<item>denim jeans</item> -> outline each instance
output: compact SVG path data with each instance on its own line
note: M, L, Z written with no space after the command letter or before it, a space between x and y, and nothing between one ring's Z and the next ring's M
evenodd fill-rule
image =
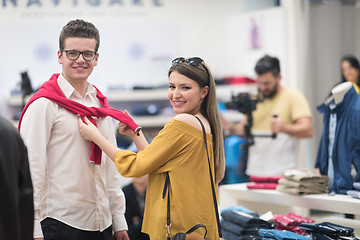
M285 240L283 239L289 240L293 239L294 240L311 240L312 238L297 234L290 231L285 230L267 229L259 229L258 234L266 238L281 240Z
M239 205L240 206L232 206L222 210L221 212L223 212L229 210L239 211L250 214L253 216L260 217L260 214L243 206Z
M269 222L265 221L254 215L238 211L237 211L226 210L221 213L221 215L223 219L239 225L245 227L252 227L267 228L271 228L271 224Z
M222 229L238 235L244 236L249 235L258 235L258 231L260 229L256 227L244 227L226 220L222 219L220 224Z
M318 233L323 234L331 237L346 236L353 236L354 234L354 228L342 226L329 222L323 222L321 223L314 224L306 223L301 223L300 222L299 227L305 230L307 234Z
M243 231L245 227L239 225L229 221L222 219L221 223L219 224L221 224L221 228L225 230L238 235L242 235L242 231Z
M262 236L258 235L238 235L228 231L224 230L222 230L222 234L224 239L229 240L259 240L263 239Z

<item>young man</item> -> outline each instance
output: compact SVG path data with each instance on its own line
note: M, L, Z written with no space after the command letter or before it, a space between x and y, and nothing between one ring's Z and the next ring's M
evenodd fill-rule
M34 239L72 239L81 240L96 239L111 240L111 238L128 240L126 220L124 216L125 210L125 198L121 189L120 176L117 172L114 164L105 154L95 150L96 146L84 140L80 134L78 124L78 114L82 116L89 116L84 110L103 108L106 100L98 90L88 82L88 78L98 62L99 32L93 24L82 20L70 21L62 30L59 39L60 49L58 53L58 60L62 67L62 73L53 75L40 89L28 103L25 107L19 123L20 132L29 150L29 159L34 191L35 218ZM111 118L101 116L98 118L94 118L98 128L111 142L115 143L115 134Z
M298 167L298 157L299 139L312 137L313 131L310 108L308 103L304 96L297 90L286 88L280 85L281 76L280 71L280 61L275 57L265 55L256 63L255 70L257 77L257 83L259 91L259 95L264 99L256 104L256 110L252 113L253 119L253 124L251 130L255 137L255 144L249 147L249 157L246 171L247 175L270 176L280 176L284 170ZM230 132L241 135L244 134L244 126L247 122L247 117L243 122L230 126ZM265 135L264 133L270 136L274 132L277 136L275 140L270 137L256 137L257 134Z

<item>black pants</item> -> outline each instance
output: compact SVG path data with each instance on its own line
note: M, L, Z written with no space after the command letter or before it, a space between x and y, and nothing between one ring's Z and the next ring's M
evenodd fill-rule
M87 231L74 228L64 223L59 221L52 218L47 218L41 221L41 225L43 232L45 240L112 240L112 226L109 227L102 232L98 231Z

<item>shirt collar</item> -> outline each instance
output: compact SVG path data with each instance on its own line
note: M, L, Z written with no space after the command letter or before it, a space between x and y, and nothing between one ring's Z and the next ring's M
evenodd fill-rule
M79 94L72 86L64 77L62 74L60 74L57 80L57 82L60 88L64 94L66 98L70 98L74 93L77 96L79 96ZM85 95L91 95L96 96L97 91L96 91L95 87L91 84L88 84L88 86Z
M323 112L332 110L334 112L340 113L349 106L351 106L351 102L354 101L359 97L354 87L351 87L345 95L343 99L340 103L336 104L335 107L330 107L331 100L326 103L328 104L324 103L317 107L317 110L321 113L325 113Z

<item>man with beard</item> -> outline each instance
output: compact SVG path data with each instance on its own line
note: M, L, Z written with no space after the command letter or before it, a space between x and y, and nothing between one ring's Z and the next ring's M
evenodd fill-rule
M299 140L302 138L310 138L313 134L313 129L309 105L303 94L296 90L287 88L280 85L281 76L280 71L280 61L275 57L266 55L256 62L255 70L257 77L257 82L260 96L263 100L256 104L256 109L252 112L253 120L251 131L255 138L255 144L249 147L249 153L246 174L250 176L281 176L283 171L287 169L293 169L298 167L298 158ZM230 132L237 135L244 135L244 127L248 120L246 116L244 121L230 126ZM277 138L265 137L256 137L264 134L271 136L274 132Z

